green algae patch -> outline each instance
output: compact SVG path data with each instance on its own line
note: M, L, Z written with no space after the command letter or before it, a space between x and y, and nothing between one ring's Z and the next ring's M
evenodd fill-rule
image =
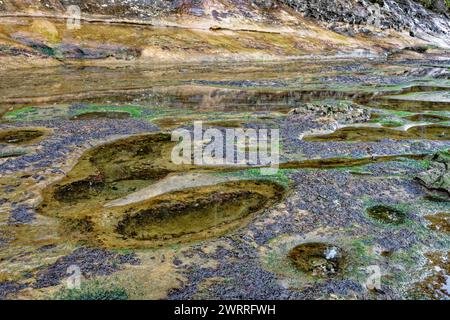
M367 209L368 216L377 221L384 224L399 225L405 222L406 218L406 213L403 211L393 207L384 205L377 205L371 207Z
M433 125L417 126L411 128L406 131L388 128L372 127L346 127L339 129L334 132L329 134L304 137L303 141L322 142L335 141L358 142L375 142L389 139L390 140L450 140L450 126L434 124Z
M12 121L23 120L28 118L32 115L36 114L37 113L37 109L33 107L26 107L8 112L7 113L3 115L2 119L5 120Z
M314 242L312 243L304 243L295 247L289 252L288 256L295 267L304 272L313 276L324 277L331 277L341 273L343 268L344 268L345 254L342 249L334 245L325 243Z
M381 258L374 253L370 244L373 239L360 239L350 237L340 234L340 230L327 229L327 234L333 237L321 235L314 231L301 236L297 234L284 234L270 240L266 246L260 246L259 253L262 265L265 269L275 274L279 281L292 290L301 290L309 287L314 284L327 282L331 279L349 279L359 282L364 282L368 278L364 267L377 264Z
M138 118L142 117L143 110L139 107L133 106L111 106L93 105L89 105L77 111L70 119L79 120L106 118L114 119Z
M0 144L10 144L17 145L32 144L37 142L47 134L47 130L34 128L19 128L17 129L8 129L0 131Z
M450 233L450 213L444 212L425 216L425 218L429 223L428 227L432 230L446 233Z
M123 287L113 284L107 283L103 281L95 280L89 281L82 281L80 288L69 289L67 288L60 289L55 295L54 293L53 299L58 300L128 300L129 297L127 291Z

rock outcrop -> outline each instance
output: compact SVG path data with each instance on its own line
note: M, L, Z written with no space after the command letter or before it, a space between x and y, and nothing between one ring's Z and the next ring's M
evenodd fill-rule
M421 184L431 191L439 191L444 192L450 197L450 154L447 152L442 152L426 157L429 162L429 168L428 170L417 175L415 179Z
M282 22L281 15L285 15L286 8L290 8L300 13L305 17L323 23L334 30L347 33L358 32L370 32L363 26L375 26L381 30L392 29L399 31L408 30L412 36L426 34L449 36L450 32L450 23L448 10L445 0L428 1L422 0L280 0L252 0L248 1L236 0L89 0L48 0L38 1L0 0L0 13L40 13L65 13L69 7L74 5L78 6L84 14L93 15L109 16L117 18L126 18L145 21L157 17L164 17L178 15L185 15L200 18L211 18L219 23L235 18L246 20L252 22L271 21L277 23Z
M438 6L433 11L412 0L176 0L0 0L0 66L23 65L30 62L29 55L54 64L57 59L102 59L158 61L273 60L290 58L327 56L351 58L360 57L364 58L385 57L396 50L404 48L436 46L446 49L450 48L450 21L447 10ZM65 19L73 18L74 10L79 10L82 27L79 31L66 27ZM150 27L175 27L165 30ZM91 27L94 22L98 28Z
M306 103L290 111L288 117L291 121L295 121L297 119L307 118L322 119L322 122L336 121L341 124L344 124L358 122L367 122L370 118L370 112L366 109L356 105L352 104L338 103L340 104L320 104Z

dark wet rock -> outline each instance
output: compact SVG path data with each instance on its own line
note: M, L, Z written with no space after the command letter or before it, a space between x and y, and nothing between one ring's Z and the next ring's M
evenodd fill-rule
M0 300L3 300L7 298L8 294L15 293L25 288L27 286L22 284L21 284L10 281L3 281L5 282L0 282Z
M43 252L48 251L56 247L56 245L54 244L47 244L49 245L45 245L39 248L38 250L39 252Z
M332 279L324 283L319 283L313 286L311 286L301 291L302 300L303 299L309 300L313 299L317 299L317 297L325 296L329 299L331 294L338 297L340 296L358 297L364 297L365 291L364 287L359 283L353 280L347 279L339 280L341 279Z
M176 258L173 260L173 264L177 266L179 266L183 263L182 262L180 259Z
M320 81L327 83L337 83L345 85L357 85L363 83L367 85L379 85L377 86L386 85L398 85L404 83L408 81L408 77L404 75L398 76L389 75L385 75L349 74L341 74L343 75L328 76L319 78Z
M426 171L418 174L415 179L427 188L431 190L442 191L450 195L450 156L448 152L442 152L430 156L425 159L429 161L429 169Z
M346 33L359 32L364 30L364 25L376 25L382 29L409 30L413 31L416 36L422 32L444 34L448 32L450 24L444 15L427 10L420 4L416 1L406 0L399 1L395 0L383 0L380 5L377 1L363 0L356 2L349 0L334 0L332 6L328 0L308 0L304 1L296 0L280 0L298 11L302 12L306 16L313 19L330 23L336 28L348 28L341 30Z
M140 260L133 254L121 254L108 251L103 249L89 248L79 248L67 256L60 258L53 264L37 273L36 277L36 281L33 285L34 288L43 288L58 285L62 279L68 277L67 271L70 266L74 265L79 267L83 276L89 278L95 276L109 275L123 268L123 264L139 264Z
M450 72L448 68L432 67L418 67L420 68L415 68L405 73L405 76L414 77L426 77L438 79L449 79L450 77Z
M26 206L20 205L11 210L11 216L10 214L9 224L23 224L30 223L35 217L35 210L32 208Z

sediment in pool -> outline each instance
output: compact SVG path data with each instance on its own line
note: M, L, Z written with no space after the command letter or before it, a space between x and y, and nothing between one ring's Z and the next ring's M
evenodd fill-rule
M439 213L425 216L425 218L429 223L428 227L432 230L446 233L450 233L450 213L446 212L443 212Z
M343 157L333 158L313 159L298 161L292 161L280 164L279 167L282 169L331 169L347 167L354 167L361 166L374 163L382 162L395 161L402 158L406 158L410 159L419 160L425 158L426 155L418 154L405 154L403 155L397 155L379 156L360 158L353 158Z
M18 128L16 129L6 129L0 131L0 144L12 144L17 145L30 144L34 143L38 141L47 134L46 130L42 129L28 128Z
M288 257L294 266L301 271L313 276L322 277L333 277L343 272L346 256L344 251L337 246L328 243L314 242L300 244L289 251Z
M309 136L303 138L304 141L319 142L339 141L356 142L374 142L387 139L394 140L450 140L450 126L434 124L432 125L420 126L412 127L406 131L380 127L347 127L339 129L332 133L323 135Z
M435 111L448 111L450 107L450 102L429 101L411 100L392 99L384 98L379 98L367 102L366 105L373 108L382 109L386 109L400 111L419 112L423 112L424 110ZM358 101L361 103L363 101Z
M449 121L450 119L450 118L443 116L432 114L424 114L420 113L422 114L416 114L409 116L405 117L405 119L410 121L417 122L436 122Z
M71 117L71 120L95 120L110 119L114 119L118 120L123 119L128 119L131 117L130 113L126 112L112 111L96 111L92 112L82 113Z
M167 134L149 134L129 137L99 146L85 152L74 167L65 178L43 190L43 201L40 208L48 214L54 214L62 210L75 212L86 207L97 207L108 201L116 199L147 186L175 171L186 169L184 165L176 166L170 160L171 151L175 143L171 141L171 136Z
M398 209L391 206L383 205L376 205L367 209L367 213L369 217L375 220L384 224L399 225L405 222L406 217L406 213L403 211Z
M281 200L285 191L283 187L273 182L260 180L243 180L223 183L215 185L188 189L166 193L144 201L123 206L88 208L76 212L61 211L56 215L60 220L61 230L67 234L62 235L80 240L88 240L99 245L110 247L125 248L129 247L136 248L158 247L170 244L201 240L225 234L244 226L259 212Z
M225 183L206 187L183 190L159 197L155 200L147 201L140 204L117 209L125 214L117 225L116 231L125 237L140 240L160 241L193 238L200 238L223 234L228 230L234 229L245 224L252 215L263 208L280 200L284 191L282 187L274 183L266 181L247 181L243 180Z

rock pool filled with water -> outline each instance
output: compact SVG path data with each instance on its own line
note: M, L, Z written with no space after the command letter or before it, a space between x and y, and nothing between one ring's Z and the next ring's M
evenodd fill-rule
M450 139L450 52L430 46L394 50L388 42L375 46L376 40L320 30L320 40L289 33L289 41L277 33L220 28L194 29L160 28L130 23L87 23L78 31L65 31L62 20L22 17L8 17L0 26L0 35L9 40L0 47L0 59L22 59L0 74L0 294L0 299L43 299L88 298L92 292L120 299L450 299L449 285ZM250 136L235 151L260 154L254 164L238 162L236 153L231 158L235 163L197 161L196 151L210 150L215 158L227 150L227 140L216 137L249 130L271 134L264 139ZM348 46L358 46L365 42L387 54L344 57L334 52ZM71 264L80 267L86 291L66 292L65 284ZM275 137L275 129L280 141L270 146L270 156L278 156L276 165L262 161L261 148ZM370 280L374 270L381 270L375 286ZM330 54L325 60L314 56L324 50ZM259 51L265 52L261 59L250 59ZM189 150L176 148L183 142L189 143ZM216 141L220 148L207 149ZM213 139L205 135L210 131L217 136ZM326 48L321 47L319 41L328 41ZM153 64L142 57L158 59ZM235 57L244 52L247 60ZM172 61L162 59L171 53ZM164 47L168 41L176 48ZM200 132L202 140L193 139ZM308 56L295 56L304 51Z

